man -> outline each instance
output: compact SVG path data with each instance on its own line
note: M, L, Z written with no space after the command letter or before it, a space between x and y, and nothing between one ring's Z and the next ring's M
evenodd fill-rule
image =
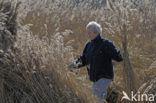
M109 40L105 38L101 37L102 31L102 30L101 26L97 23L93 21L86 26L87 33L90 40L86 45L81 56L73 63L68 66L68 68L79 68L85 66L87 66L87 68L90 80L93 82L93 94L97 96L100 100L105 101L107 94L107 89L113 79L114 75L113 68L112 59L118 61L118 62L122 61L122 59L121 52L118 50L116 48L112 42L112 41Z

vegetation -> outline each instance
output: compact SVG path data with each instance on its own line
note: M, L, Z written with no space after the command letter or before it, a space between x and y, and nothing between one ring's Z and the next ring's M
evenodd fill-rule
M85 28L89 21L96 21L102 25L103 31L102 36L111 39L115 44L124 54L124 62L119 64L117 63L114 64L115 78L108 90L109 91L107 101L110 103L121 103L122 90L129 92L129 88L134 91L141 90L143 93L145 89L140 89L146 81L149 75L156 75L152 72L156 69L151 69L150 71L146 72L151 63L156 59L156 20L156 2L153 0L148 1L144 0L118 0L114 1L108 0L106 5L103 0L31 0L23 0L19 3L15 1L0 0L0 67L0 103L96 103L97 99L91 95L92 84L89 80L87 74L87 70L84 68L78 70L68 71L65 67L81 54L85 44L88 40ZM155 83L151 77L146 86L150 85Z

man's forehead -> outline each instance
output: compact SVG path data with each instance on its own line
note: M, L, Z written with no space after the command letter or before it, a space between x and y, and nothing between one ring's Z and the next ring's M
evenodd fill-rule
M87 31L92 31L94 29L91 28L87 28Z

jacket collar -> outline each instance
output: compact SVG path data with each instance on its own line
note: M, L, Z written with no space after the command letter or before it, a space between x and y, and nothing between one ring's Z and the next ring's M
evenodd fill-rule
M101 40L101 35L99 34L98 33L97 37L92 40L91 40L94 44Z

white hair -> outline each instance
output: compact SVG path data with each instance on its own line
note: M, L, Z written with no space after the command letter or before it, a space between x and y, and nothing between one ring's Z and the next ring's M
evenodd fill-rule
M88 23L86 27L86 29L90 28L94 33L98 32L98 33L102 34L102 29L101 25L94 21L92 21Z

